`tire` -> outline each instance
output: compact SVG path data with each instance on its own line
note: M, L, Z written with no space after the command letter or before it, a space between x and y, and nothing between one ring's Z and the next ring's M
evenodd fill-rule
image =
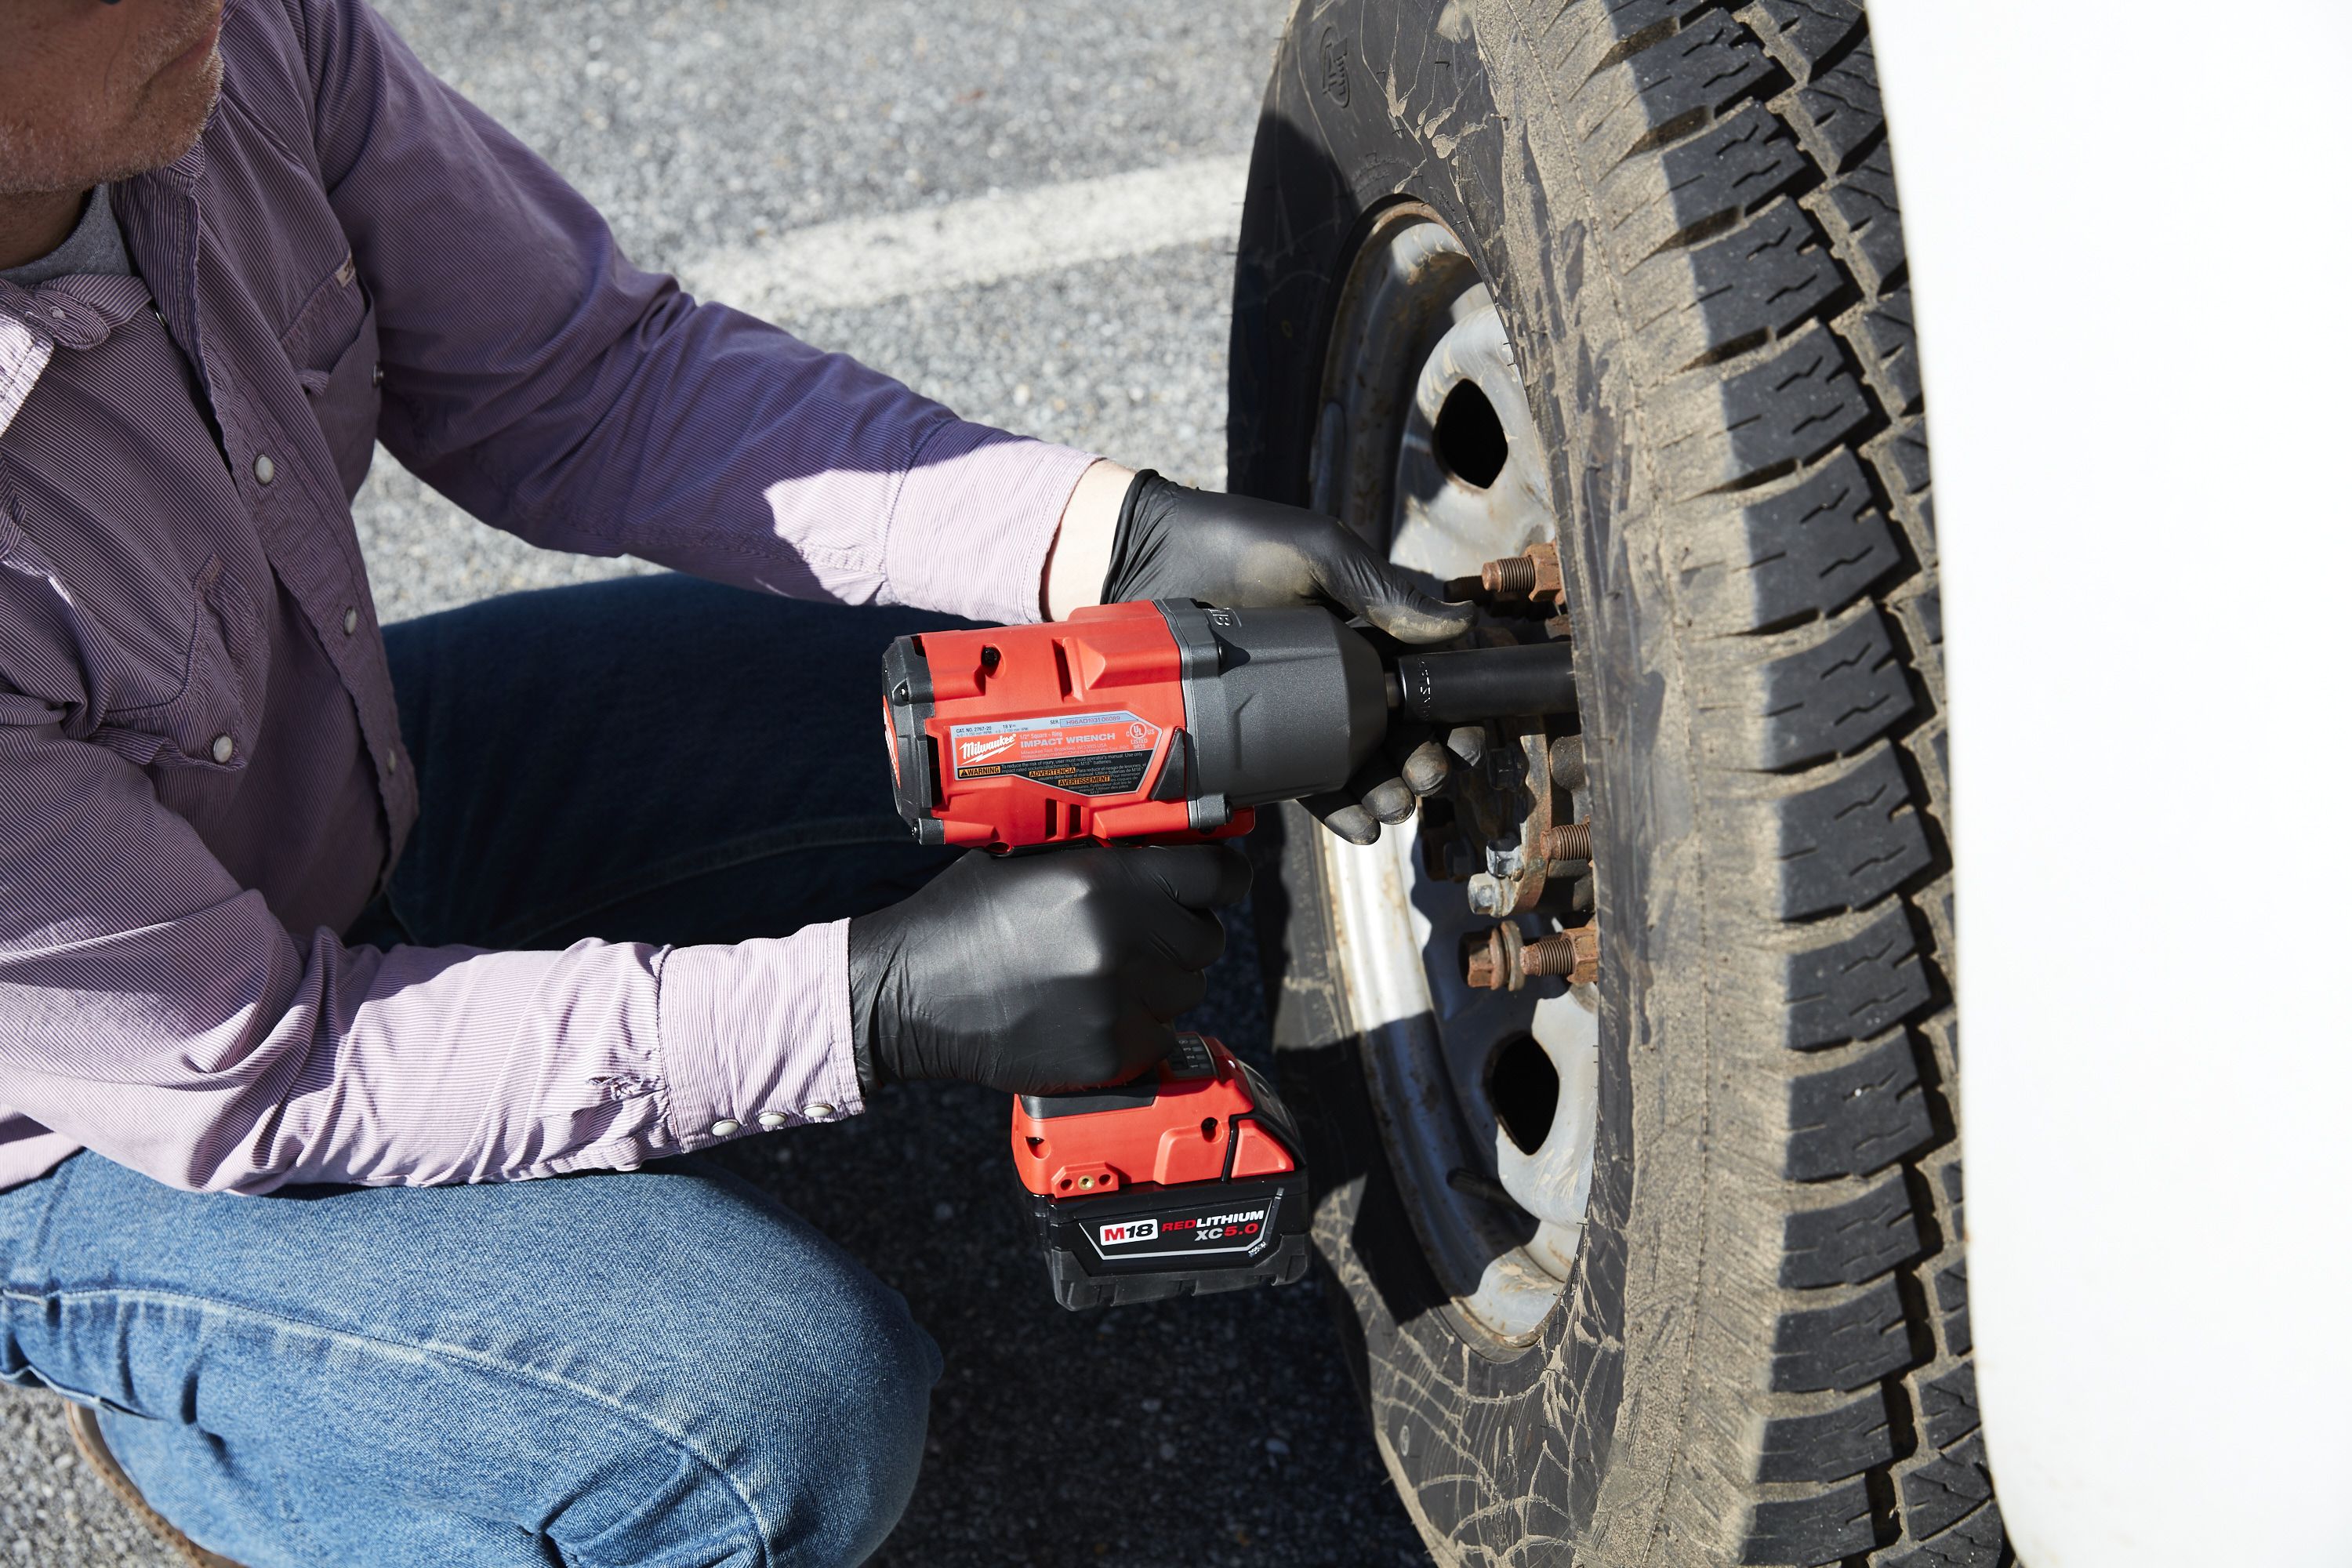
M2011 1561L1978 1430L1962 1243L1945 703L1927 442L1900 226L1865 18L1851 0L1761 0L1737 9L1653 0L1298 0L1281 41L1251 167L1235 279L1229 458L1234 489L1352 514L1318 488L1318 452L1339 406L1326 384L1343 278L1383 212L1416 202L1458 238L1500 314L1549 476L1589 766L1601 965L1594 1142L1580 1247L1549 1315L1517 1343L1475 1331L1435 1267L1394 1152L1398 1120L1430 1113L1380 1091L1338 926L1329 845L1294 810L1257 834L1259 918L1278 1063L1308 1131L1316 1229L1381 1455L1436 1560L1448 1563L1995 1565Z

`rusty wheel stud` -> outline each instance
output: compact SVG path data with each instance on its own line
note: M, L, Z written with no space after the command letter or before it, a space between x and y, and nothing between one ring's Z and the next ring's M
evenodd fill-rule
M1597 927L1590 925L1570 929L1523 947L1522 968L1528 975L1556 975L1572 984L1590 984L1598 977L1599 946Z
M1591 984L1597 978L1599 963L1598 930L1592 924L1576 928L1528 942L1514 924L1504 922L1485 932L1465 935L1462 951L1465 984L1475 988L1518 991L1530 976L1557 976L1572 984Z
M1519 555L1488 562L1481 569L1480 584L1488 595L1498 598L1517 598L1557 603L1562 595L1563 582L1556 544L1540 543L1529 547Z
M1481 587L1493 597L1529 598L1537 586L1536 563L1523 555L1488 562L1481 568Z
M1450 599L1524 600L1557 605L1563 594L1563 581L1556 544L1545 542L1529 546L1523 553L1485 563L1477 575L1451 579L1444 584L1444 596Z
M1589 861L1591 858L1591 826L1589 821L1555 826L1545 830L1538 839L1539 851L1546 861Z

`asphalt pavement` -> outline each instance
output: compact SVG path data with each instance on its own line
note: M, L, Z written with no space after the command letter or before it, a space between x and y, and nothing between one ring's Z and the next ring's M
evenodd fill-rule
M1226 310L1241 167L1284 0L966 0L646 1L387 0L383 8L425 61L508 124L601 205L631 256L887 371L971 417L1070 443L1193 483L1222 484ZM1074 1316L1054 1308L1011 1201L1002 1099L957 1085L887 1089L866 1118L732 1145L730 1162L826 1229L906 1296L947 1354L925 1473L908 1516L876 1562L887 1564L1360 1565L1425 1563L1357 1412L1319 1284ZM356 510L382 618L394 620L507 592L648 568L542 552L468 520L382 456ZM166 1568L173 1562L77 1466L50 1405L0 1389L0 1560L54 1568ZM1195 1023L1262 1060L1266 1030L1245 923L1241 921Z

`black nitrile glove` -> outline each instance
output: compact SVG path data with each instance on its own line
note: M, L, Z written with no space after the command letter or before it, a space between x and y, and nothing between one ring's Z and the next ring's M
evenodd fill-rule
M1410 644L1439 644L1468 630L1475 612L1471 605L1442 602L1423 591L1407 572L1379 557L1334 517L1258 499L1187 489L1146 469L1135 477L1125 498L1101 597L1103 604L1177 597L1236 608L1320 605ZM1424 731L1393 735L1341 793L1308 798L1304 805L1341 837L1362 845L1377 840L1382 822L1402 822L1412 814L1415 799L1442 786L1448 764L1446 748Z
M1241 900L1249 885L1249 864L1234 847L1203 845L1082 849L1007 858L972 851L902 903L849 921L847 942L851 1013L857 1073L865 1089L896 1079L953 1078L1017 1093L1054 1092L1124 1081L1150 1067L1173 1048L1175 1017L1198 1004L1206 989L1202 973L1223 951L1223 932L1212 910Z
M1403 642L1441 643L1469 629L1475 607L1436 600L1417 585L1407 572L1379 557L1335 518L1308 510L1243 496L1191 489L1145 469L1133 479L1124 501L1103 590L1102 603L1184 597L1238 608L1319 605L1363 620Z

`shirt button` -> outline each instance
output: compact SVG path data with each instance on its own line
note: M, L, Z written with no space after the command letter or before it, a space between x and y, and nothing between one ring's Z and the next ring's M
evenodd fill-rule
M49 312L52 318L60 321L66 319L67 312L60 307L51 306Z
M811 1120L821 1121L834 1116L835 1108L832 1104L825 1102L814 1102L803 1108L803 1115Z
M782 1113L772 1110L760 1113L757 1119L761 1126L765 1130L773 1131L784 1126L789 1119Z
M374 387L380 387L383 384L384 375L383 368L379 363L372 369L371 384Z
M342 629L346 637L354 634L357 626L359 618L355 607L347 607L342 616Z
M267 454L260 454L254 458L253 472L258 483L267 486L273 482L275 475L274 460Z
M387 773L396 773L398 768L398 753L396 748L387 747L384 755L384 766Z
M226 764L234 758L236 748L233 737L226 733L215 736L210 748L212 757L216 763Z
M709 1129L710 1135L722 1138L730 1136L740 1131L740 1122L730 1119L722 1119L712 1123Z

